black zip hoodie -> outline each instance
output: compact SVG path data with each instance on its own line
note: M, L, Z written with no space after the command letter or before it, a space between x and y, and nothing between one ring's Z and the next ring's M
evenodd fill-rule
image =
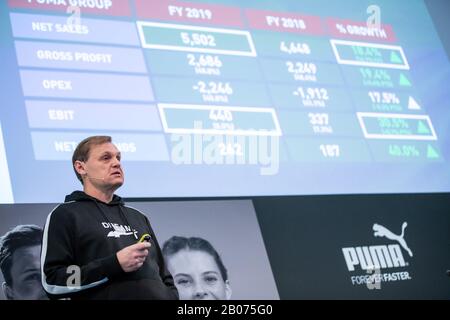
M42 282L44 288L50 298L99 299L178 299L178 293L172 278L165 265L160 247L147 217L136 209L125 206L121 198L115 195L110 203L105 203L80 191L76 191L66 197L65 203L58 205L48 216L44 231L41 256ZM142 267L136 271L128 273L123 271L117 259L116 253L122 249L137 242L140 237L147 233L151 235L149 253Z

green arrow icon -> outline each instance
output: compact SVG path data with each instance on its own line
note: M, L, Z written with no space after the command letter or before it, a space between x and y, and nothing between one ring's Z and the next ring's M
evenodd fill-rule
M434 159L440 158L439 157L439 155L437 151L430 145L428 145L427 152L427 158Z
M400 74L400 78L399 82L400 86L410 86L412 85L410 81L404 74Z
M419 121L418 126L417 132L420 134L430 134L430 130L429 130L428 126L427 126L421 121Z
M390 56L390 60L392 63L401 64L404 62L402 60L396 52L392 51Z

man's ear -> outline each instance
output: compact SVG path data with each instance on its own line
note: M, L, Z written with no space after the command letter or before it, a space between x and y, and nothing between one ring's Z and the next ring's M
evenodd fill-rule
M74 164L74 167L77 172L82 176L86 175L85 165L82 161L76 160Z
M6 282L3 282L2 285L2 289L5 296L7 300L14 300L14 293L12 289L10 287Z

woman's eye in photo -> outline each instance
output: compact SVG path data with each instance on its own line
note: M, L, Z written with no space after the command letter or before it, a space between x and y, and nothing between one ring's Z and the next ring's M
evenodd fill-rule
M213 283L215 283L217 280L217 278L212 276L209 276L205 278L205 281L210 284Z
M177 279L177 284L184 286L186 286L190 284L192 282L187 279L179 279L178 281Z

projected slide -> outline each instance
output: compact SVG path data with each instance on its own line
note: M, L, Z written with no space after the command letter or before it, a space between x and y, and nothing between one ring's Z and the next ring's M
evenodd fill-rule
M450 105L450 63L423 0L400 2L384 0L369 1L349 0L334 2L319 0L238 1L234 0L186 1L164 0L8 0L0 4L1 121L13 199L17 202L58 202L71 190L80 187L74 175L70 160L77 143L89 135L111 135L123 155L126 183L119 193L126 197L182 197L349 193L450 192L449 133Z

